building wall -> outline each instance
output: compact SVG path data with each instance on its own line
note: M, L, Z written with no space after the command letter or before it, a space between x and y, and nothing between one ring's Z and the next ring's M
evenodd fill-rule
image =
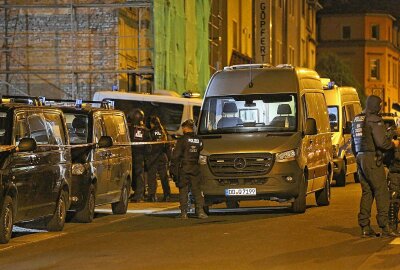
M357 15L322 15L320 21L320 41L318 49L318 54L329 53L335 53L349 65L355 77L362 86L366 95L375 94L381 96L385 102L385 111L390 111L391 103L399 101L399 61L400 53L398 39L398 28L394 27L395 19L388 14L361 14ZM350 35L344 34L344 27L350 27ZM379 26L379 31L373 31L373 26Z
M224 29L223 42L226 42L226 62L223 66L229 65L232 61L232 54L234 50L248 57L252 57L252 42L253 36L252 13L252 1L244 0L230 0L226 2L226 23L225 21L226 28Z

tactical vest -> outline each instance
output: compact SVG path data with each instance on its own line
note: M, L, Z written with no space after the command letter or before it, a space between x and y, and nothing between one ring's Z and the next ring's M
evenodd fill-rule
M186 134L183 139L185 140L185 148L184 152L183 161L190 161L197 162L199 158L200 152L202 148L202 140L198 137L194 135L190 134Z
M145 136L146 128L143 126L133 126L132 131L132 135L131 135L133 143L134 142L143 142L145 140Z
M363 113L358 115L354 118L354 119L352 123L352 134L354 142L354 146L356 151L356 153L363 152L374 152L376 151L375 146L372 135L372 131L371 127L367 124L367 116Z

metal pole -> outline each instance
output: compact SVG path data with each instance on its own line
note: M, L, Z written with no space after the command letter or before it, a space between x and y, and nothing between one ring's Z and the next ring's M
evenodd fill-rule
M5 8L4 10L5 16L4 32L5 34L4 47L6 50L5 54L6 58L6 71L9 71L10 69L10 53L8 41L8 19L9 21L8 9ZM6 79L5 77L6 87L6 91L8 95L10 94L9 89L9 84L10 84L9 80L10 74L6 73ZM7 0L4 2L7 3Z
M141 44L140 45L141 39L141 31L142 23L141 25L142 15L142 10L140 7L138 10L139 15L138 34L138 48L140 48ZM141 63L141 53L139 49L138 52L138 64L137 68L139 68ZM142 78L143 77L139 76L139 85L138 92L140 93L142 92L141 90Z

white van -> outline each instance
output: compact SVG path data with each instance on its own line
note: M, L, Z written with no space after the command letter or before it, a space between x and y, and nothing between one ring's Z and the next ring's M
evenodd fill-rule
M176 93L171 91L159 90L152 95L148 94L144 94L110 91L99 91L94 94L93 100L98 101L108 100L113 102L115 108L123 111L127 114L137 107L144 111L146 118L152 115L156 115L158 116L170 135L182 134L180 124L187 119L193 119L197 121L200 111L202 103L202 99L200 98L193 97L189 94L185 94L181 96Z
M335 85L331 87L325 87L324 81L322 81L324 85L326 101L328 107L330 126L332 134L333 156L334 154L334 178L336 181L336 186L345 186L346 182L346 175L354 174L354 179L358 182L357 171L357 166L355 157L352 152L351 147L351 126L346 127L346 123L351 123L357 114L361 113L362 109L356 88L350 87L339 87Z

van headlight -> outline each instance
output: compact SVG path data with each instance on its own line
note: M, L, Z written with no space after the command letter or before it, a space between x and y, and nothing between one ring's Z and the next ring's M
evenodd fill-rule
M203 155L200 155L199 158L199 164L202 165L206 165L207 163L207 156Z
M282 152L276 154L276 162L285 162L295 160L295 159L297 156L297 149L294 149L290 150Z
M76 163L72 165L72 175L80 175L84 174L85 170L85 168L83 164L79 163Z

